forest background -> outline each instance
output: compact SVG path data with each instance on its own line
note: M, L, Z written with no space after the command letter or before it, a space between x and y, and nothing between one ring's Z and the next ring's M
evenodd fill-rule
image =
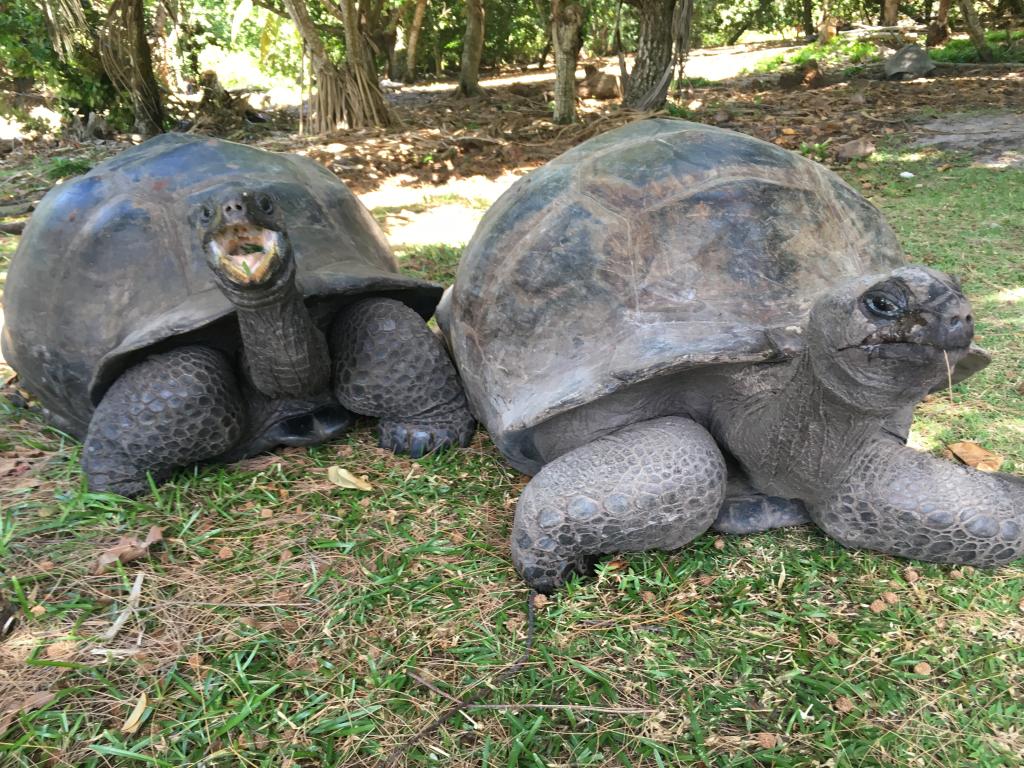
M48 425L13 373L0 365L0 766L830 766L1018 766L1024 745L1024 569L1018 564L992 572L915 563L844 549L809 527L745 537L702 536L681 552L613 557L539 606L533 654L512 677L503 677L526 643L525 592L508 559L513 507L527 479L508 468L481 431L470 448L413 461L378 450L370 424L329 445L278 451L231 465L183 471L152 495L134 501L88 491L79 468L80 445ZM488 206L524 173L598 133L656 113L746 132L832 167L884 212L913 260L959 274L975 308L979 341L994 355L992 366L920 405L910 443L949 460L1024 472L1024 51L1021 0L790 0L596 0L571 4L541 0L160 0L3 0L0 4L0 291L25 222L46 190L159 131L188 131L311 156L352 186L386 232L405 272L451 283L461 251ZM918 77L887 78L884 60L913 42L935 68ZM99 573L96 559L128 544L140 556ZM370 491L338 486L341 468L362 479ZM453 702L472 692L479 698L457 711Z

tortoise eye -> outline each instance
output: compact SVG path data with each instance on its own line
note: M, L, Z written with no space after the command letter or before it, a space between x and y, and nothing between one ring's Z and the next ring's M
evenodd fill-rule
M902 308L893 298L881 293L869 293L863 299L864 307L873 315L883 318L893 318L898 316L903 312Z
M199 216L202 223L207 223L211 220L213 216L213 210L209 205L203 204L200 209Z
M260 194L257 199L257 204L261 211L266 214L271 214L274 210L274 203L271 197L266 194Z

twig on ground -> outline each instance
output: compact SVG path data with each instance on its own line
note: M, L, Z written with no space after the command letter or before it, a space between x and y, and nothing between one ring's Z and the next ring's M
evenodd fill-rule
M140 572L136 577L129 595L126 607L122 611L116 618L109 629L100 637L107 641L113 640L120 631L129 618L138 608L144 576L144 572Z
M535 600L538 593L531 590L527 603L527 636L523 653L519 658L491 680L488 685L479 682L464 696L454 702L390 753L380 764L386 768L391 768L397 764L400 759L422 739L429 735L456 714L472 705L488 690L507 680L522 670L530 658L535 630L535 619L536 615Z

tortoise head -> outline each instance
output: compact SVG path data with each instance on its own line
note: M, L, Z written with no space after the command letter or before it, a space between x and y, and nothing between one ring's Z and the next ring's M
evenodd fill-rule
M866 276L844 284L819 299L811 310L807 331L808 348L815 377L833 394L850 405L867 412L883 413L919 401L928 391L951 375L953 368L968 352L974 331L970 305L955 278L924 266L907 266L885 275Z
M223 286L232 290L269 288L290 270L292 259L291 249L274 194L265 190L243 190L233 189L211 198L200 204L197 218L207 262Z

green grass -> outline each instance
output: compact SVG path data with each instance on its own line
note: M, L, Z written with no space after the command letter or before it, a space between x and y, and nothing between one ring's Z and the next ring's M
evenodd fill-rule
M135 501L86 492L77 463L80 446L44 425L39 417L0 400L0 457L22 456L30 471L4 478L0 494L0 589L24 611L20 630L0 644L0 712L37 690L57 693L45 706L17 714L0 737L0 766L372 766L480 680L491 678L522 652L525 593L508 560L507 543L514 504L526 479L508 468L483 435L467 450L413 461L379 452L368 424L331 446L281 451L233 465L182 472L154 495ZM601 564L595 577L571 583L539 611L535 654L525 669L408 751L405 764L417 766L837 766L1019 766L1024 706L1024 567L989 573L919 564L844 549L809 528L745 537L701 537L682 552L630 556ZM997 357L989 369L924 406L916 430L934 451L949 439L974 438L1024 468L1021 308L1022 172L972 168L963 160L890 148L845 174L884 210L914 258L960 273L976 306L982 341ZM149 556L99 576L92 572L96 556L126 534L144 535L151 524L164 527L164 540ZM459 249L429 245L403 254L409 272L448 281ZM114 639L101 638L124 607L136 575L145 574L138 609ZM365 493L336 488L325 475L334 463L368 478L375 489ZM136 734L120 728L144 692L148 700Z
M1020 169L999 170L971 166L969 159L937 153L893 150L876 153L876 160L848 173L848 178L882 208L912 259L958 275L974 307L977 324L976 342L993 352L994 362L980 374L954 388L952 395L935 396L920 408L921 416L915 427L921 444L933 449L961 440L977 440L1008 459L1008 468L1024 472L1024 371L1024 269L1019 246L1024 240L1024 200L1019 193L1024 176ZM901 170L915 174L911 180L898 177Z
M1024 62L1024 30L1009 31L993 31L986 33L986 38L992 51L993 57L996 62ZM935 61L959 63L976 63L980 61L977 50L969 39L963 38L950 39L945 45L928 50L930 57Z
M775 72L786 67L800 65L815 59L822 67L831 68L842 65L859 64L880 59L875 45L866 41L849 39L839 36L825 44L813 43L792 51L769 58L757 63L753 69L753 73L766 73Z

